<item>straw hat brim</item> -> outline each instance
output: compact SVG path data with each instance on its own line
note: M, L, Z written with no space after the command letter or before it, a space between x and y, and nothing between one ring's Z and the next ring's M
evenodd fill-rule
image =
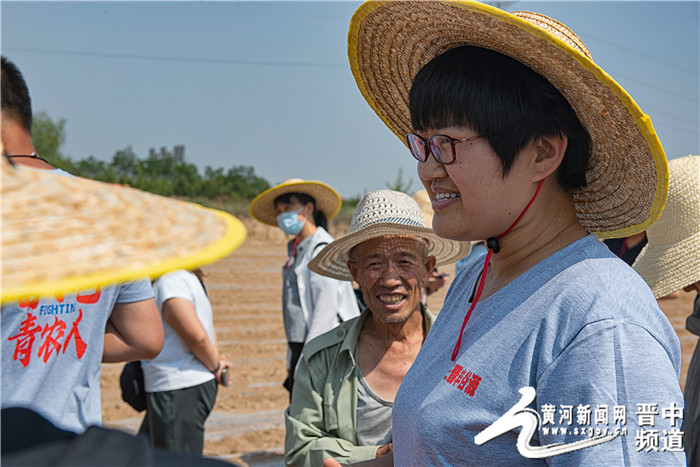
M227 255L244 242L246 231L242 223L229 214L122 186L13 166L2 160L2 287L0 300L4 302L30 296L53 294L88 287L100 286L146 277L154 278L174 269L190 269L213 262Z
M634 262L633 267L638 274L643 277L653 292L656 298L660 298L694 283L700 281L700 254L698 254L698 245L700 245L700 232L699 232L681 241L666 245L657 245L647 244L642 250Z
M591 138L591 160L586 175L588 186L574 193L577 215L583 227L602 238L623 237L644 231L658 219L665 203L668 189L668 168L663 149L649 119L621 86L584 54L550 32L557 29L556 21L547 25L547 31L522 18L536 15L523 12L512 14L475 1L369 1L359 7L351 21L348 40L348 52L351 69L361 93L380 118L405 143L405 135L412 131L408 102L408 96L415 74L435 56L455 47L469 45L492 49L518 60L549 80L569 102Z
M320 210L329 220L335 216L340 210L342 202L338 193L331 187L324 183L316 181L306 181L301 180L292 182L284 182L261 193L251 202L250 209L251 216L259 221L272 226L277 226L277 215L274 204L275 199L284 194L297 192L307 194L313 197L316 202L316 209Z
M444 239L437 236L432 229L393 223L377 223L342 237L332 242L321 250L309 264L309 268L316 273L340 280L349 281L353 280L347 265L349 251L355 246L363 242L374 238L388 236L413 236L426 240L428 247L428 254L436 257L436 266L451 264L469 254L471 246L470 242L460 242Z

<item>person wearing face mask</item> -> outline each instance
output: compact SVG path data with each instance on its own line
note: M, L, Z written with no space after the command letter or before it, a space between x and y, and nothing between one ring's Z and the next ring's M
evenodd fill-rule
M311 339L332 329L342 322L359 315L359 309L351 283L337 280L314 273L308 269L308 264L333 238L326 230L328 220L339 212L341 204L340 197L334 189L321 182L290 179L261 193L251 202L250 211L253 218L265 224L278 226L285 234L295 236L287 244L288 258L282 268L283 289L282 298L283 318L288 345L287 360L287 378L283 385L291 394L295 369L305 343Z

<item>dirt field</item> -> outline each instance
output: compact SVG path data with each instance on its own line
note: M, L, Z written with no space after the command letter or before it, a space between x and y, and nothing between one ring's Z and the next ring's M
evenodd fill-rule
M281 288L280 266L285 262L285 239L279 229L264 227L257 223L247 222L248 237L245 243L229 257L205 268L205 280L215 312L215 324L221 350L234 364L232 374L233 386L226 388L220 387L215 408L207 423L204 454L236 462L242 465L271 466L283 465L281 456L284 439L284 424L282 414L288 403L288 394L281 384L285 377L286 346L280 306ZM102 395L104 425L134 432L140 424L142 416L121 400L118 379L122 364L104 364L102 370ZM683 369L681 384L685 382L685 374L697 337L685 331L685 319L692 305L692 295L683 293L679 298L660 301L660 305L678 332L683 350ZM429 298L429 308L439 311L446 288ZM453 277L454 269L449 267L440 269ZM343 232L331 232L336 236Z

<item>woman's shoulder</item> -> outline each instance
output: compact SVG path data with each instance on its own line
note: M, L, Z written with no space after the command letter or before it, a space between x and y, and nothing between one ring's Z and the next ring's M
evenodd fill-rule
M176 270L167 273L154 281L153 288L156 295L157 301L163 301L168 298L177 297L184 297L191 298L197 286L201 286L195 274L186 270Z
M182 269L171 271L164 274L154 281L154 287L159 285L161 286L173 283L189 283L193 281L197 281L196 275L189 271Z
M316 230L312 236L312 244L316 244L324 242L329 243L334 241L334 237L325 229L319 226Z

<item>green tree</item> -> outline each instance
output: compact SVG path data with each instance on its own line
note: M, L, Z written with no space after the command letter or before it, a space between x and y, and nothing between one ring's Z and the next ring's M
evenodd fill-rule
M82 177L109 182L116 182L117 178L114 172L106 162L98 159L91 155L87 158L79 161L75 164L75 170L73 173Z
M61 147L65 141L65 133L66 119L52 120L46 112L42 111L33 115L32 136L33 143L38 154L53 166L72 172L73 172L75 167L71 161L61 153Z
M110 167L113 170L117 177L119 182L122 183L131 185L138 181L138 179L142 172L142 168L139 160L133 150L131 146L127 146L125 149L119 150L114 154Z
M408 194L413 184L413 179L409 179L406 183L403 178L403 173L402 168L399 168L397 177L393 183L386 182L387 188L391 190L403 192Z

